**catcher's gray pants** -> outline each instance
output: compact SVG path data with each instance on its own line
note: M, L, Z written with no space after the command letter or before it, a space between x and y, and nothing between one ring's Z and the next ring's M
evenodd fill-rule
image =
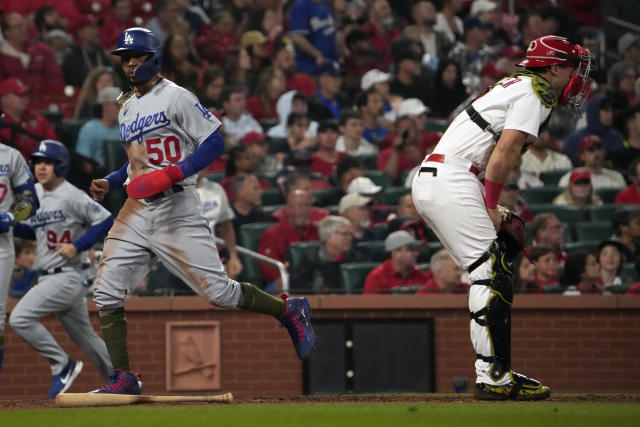
M241 285L228 277L221 262L209 228L203 213L201 201L193 186L186 186L184 190L150 202L128 198L119 213L105 241L102 257L94 287L94 301L99 309L123 307L126 293L132 292L149 272L156 256L167 269L186 283L198 294L214 305L225 308L236 308L241 295Z
M430 161L422 162L421 167L431 168L431 172L420 172L415 175L412 186L412 196L417 210L451 255L457 265L466 269L488 251L497 236L495 228L487 212L484 200L484 187L476 175L470 172L470 162L447 155L444 163ZM492 355L492 343L488 328L479 325L471 319L470 334L472 343L477 354ZM469 290L469 310L474 313L487 306L494 295L490 287L474 285ZM508 374L496 382L490 375L491 364L478 358L475 364L478 383L501 385L508 383L510 379ZM489 259L469 274L472 282L490 279L492 274L491 263Z
M78 270L42 276L37 284L23 296L12 312L10 318L10 325L16 332L37 351L50 361L52 374L57 375L62 371L68 362L69 357L43 325L37 320L52 313L56 315L69 335L87 354L94 365L105 378L112 374L113 370L107 349L105 344L92 327L89 319L85 296L88 289L82 285L83 276Z

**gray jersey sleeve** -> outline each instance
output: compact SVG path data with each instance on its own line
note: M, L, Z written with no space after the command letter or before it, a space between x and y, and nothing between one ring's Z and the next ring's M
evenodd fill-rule
M193 140L198 145L216 130L220 127L221 123L215 116L199 103L198 99L190 91L183 90L172 105L174 116L177 122L182 128Z
M0 144L0 214L4 213L10 210L15 200L13 189L26 183L33 178L28 166L20 152L6 145Z

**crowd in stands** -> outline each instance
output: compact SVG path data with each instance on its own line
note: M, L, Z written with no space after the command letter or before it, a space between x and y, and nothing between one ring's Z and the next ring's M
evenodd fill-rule
M521 163L506 182L499 202L520 214L527 223L530 245L515 263L515 289L519 292L578 294L640 292L640 34L605 23L607 13L640 26L640 17L619 1L520 1L512 11L507 0L156 0L55 0L50 2L6 0L1 3L0 72L0 106L4 114L0 142L17 148L27 160L41 139L59 139L73 151L71 182L86 191L90 181L120 167L127 158L119 143L118 94L130 89L117 57L110 54L122 30L139 25L152 30L162 43L161 75L192 91L206 108L221 120L227 151L201 174L198 186L211 231L227 242L221 254L231 278L252 281L274 292L282 286L279 269L236 252L236 244L286 264L293 293L465 293L469 287L467 273L455 264L415 210L410 193L411 181L425 155L432 151L450 121L487 88L514 72L532 40L546 34L565 36L591 50L600 63L593 75L592 94L582 118L573 118L565 107L556 107L548 124L523 155ZM18 297L37 275L32 246L17 242L14 295ZM149 294L189 291L158 264L139 292ZM104 203L115 214L125 193L116 191Z

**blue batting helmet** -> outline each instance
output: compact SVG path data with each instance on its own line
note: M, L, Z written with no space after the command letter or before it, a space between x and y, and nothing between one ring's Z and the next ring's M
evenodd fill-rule
M31 155L32 163L35 158L46 158L54 160L55 163L54 168L54 173L59 177L66 177L69 171L70 165L70 154L66 146L62 143L58 141L49 139L45 140L42 140L38 145L35 151Z
M144 63L135 69L134 75L142 81L148 80L155 76L160 70L160 43L156 36L148 29L135 27L124 30L118 38L116 48L110 54L120 56L125 52L132 51L148 53L151 54Z

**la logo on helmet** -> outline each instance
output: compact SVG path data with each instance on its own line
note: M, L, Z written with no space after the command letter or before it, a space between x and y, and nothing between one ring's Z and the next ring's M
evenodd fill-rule
M129 33L125 33L124 42L126 44L133 44L134 41L132 35Z

